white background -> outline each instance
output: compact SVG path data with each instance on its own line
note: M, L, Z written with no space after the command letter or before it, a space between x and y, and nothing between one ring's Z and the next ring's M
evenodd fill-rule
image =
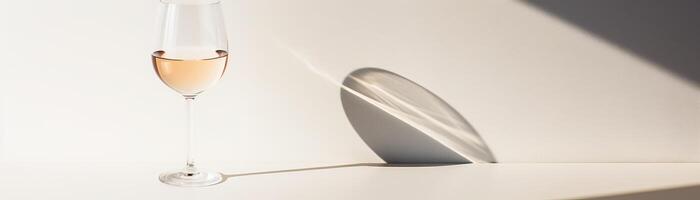
M519 1L373 1L281 0L235 1L223 1L230 43L230 67L220 83L198 99L198 160L210 166L220 163L322 163L377 162L378 158L364 145L345 118L339 98L339 87L311 72L287 50L292 49L302 54L332 79L339 81L352 70L364 67L380 67L400 74L432 90L461 112L482 135L500 162L699 162L700 98L697 86L577 28ZM183 160L183 103L179 96L160 83L152 69L149 58L156 40L157 1L132 0L112 1L71 0L67 1L37 0L33 1L3 1L0 10L0 77L2 81L0 128L1 161L52 162L62 161L111 162L179 162Z

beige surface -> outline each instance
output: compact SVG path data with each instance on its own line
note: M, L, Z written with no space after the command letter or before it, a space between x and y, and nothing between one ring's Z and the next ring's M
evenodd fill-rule
M0 199L166 199L170 200L189 199L406 199L554 199L577 198L648 192L638 198L650 195L648 191L661 192L665 198L675 194L697 194L700 189L700 164L523 164L467 165L435 167L382 167L360 166L253 175L232 177L222 184L207 188L189 189L171 187L158 182L157 175L167 165L162 163L117 163L2 163L0 170L7 172L0 181ZM257 170L252 170L250 165L229 165L225 169L226 174L237 174L258 171L291 169L295 167L271 166L256 166ZM695 186L678 192L666 189L686 186Z

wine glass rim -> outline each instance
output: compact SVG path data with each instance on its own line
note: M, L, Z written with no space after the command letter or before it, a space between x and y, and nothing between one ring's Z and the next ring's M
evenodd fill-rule
M221 0L160 0L161 3L165 4L184 5L209 5L220 4L221 2Z

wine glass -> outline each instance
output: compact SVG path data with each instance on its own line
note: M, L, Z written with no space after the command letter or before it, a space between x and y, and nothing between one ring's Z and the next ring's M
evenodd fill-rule
M171 185L186 187L194 187L214 185L224 181L221 173L200 171L196 168L192 153L194 132L193 104L196 97L207 89L216 84L223 74L226 68L228 60L228 46L220 0L161 0L161 14L159 40L157 49L152 53L152 60L154 68L161 81L184 97L188 121L187 125L186 166L180 170L161 174L159 178L161 182Z

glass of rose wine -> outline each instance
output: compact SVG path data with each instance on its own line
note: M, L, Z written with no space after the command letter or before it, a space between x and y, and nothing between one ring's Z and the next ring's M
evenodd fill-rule
M160 29L157 48L152 54L152 62L156 73L163 83L184 97L187 115L186 162L184 169L161 174L159 178L161 182L171 185L186 187L196 187L214 185L223 181L222 173L201 171L196 168L192 153L194 134L193 104L197 96L207 89L216 84L223 74L226 68L228 60L228 45L220 0L160 0L161 12Z

